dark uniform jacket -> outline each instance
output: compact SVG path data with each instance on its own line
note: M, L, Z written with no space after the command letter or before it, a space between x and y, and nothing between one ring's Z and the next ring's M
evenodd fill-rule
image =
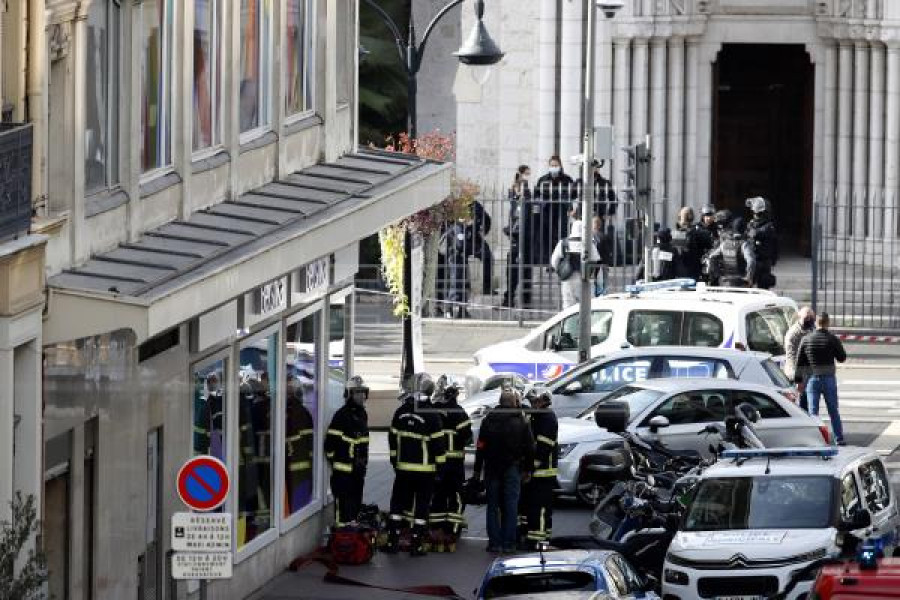
M766 217L760 219L755 217L749 222L748 238L754 242L754 249L758 261L770 263L772 266L777 262L779 253L777 234L774 222L770 218Z
M312 416L308 409L303 404L302 396L292 396L287 399L286 416L286 427L285 438L287 454L286 460L288 472L297 473L311 472L314 442L314 432L315 428Z
M454 402L443 406L441 412L441 418L444 436L447 462L457 461L461 464L465 457L465 447L473 442L473 436L471 422L465 410Z
M555 478L557 474L558 456L558 423L556 415L550 408L534 412L530 414L531 428L536 445L533 478Z
M529 424L521 411L509 408L497 407L488 412L482 422L476 447L475 472L481 473L483 464L488 475L501 473L511 466L518 465L523 472L531 473L534 469L535 443Z
M548 265L553 250L560 239L568 236L568 214L573 202L578 196L574 180L564 173L560 173L555 179L549 174L544 175L537 181L533 191L535 202L534 208L540 209L539 218L533 218L530 224L531 230L526 234L526 238L533 246L533 259L537 265Z
M393 417L389 434L390 460L393 467L398 471L435 473L437 465L442 465L446 462L444 436L440 417L430 410L417 410L410 395L396 411Z
M369 434L367 413L365 408L354 403L346 403L334 415L327 431L325 442L325 450L326 456L335 471L364 476L367 470L369 447Z

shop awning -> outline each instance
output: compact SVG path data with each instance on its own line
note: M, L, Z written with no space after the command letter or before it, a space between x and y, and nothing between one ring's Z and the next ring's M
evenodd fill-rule
M286 176L231 201L223 202L145 233L141 240L92 257L87 263L49 278L49 315L44 326L44 344L72 340L126 328L134 331L139 343L332 252L375 233L387 225L443 200L450 192L450 165L383 151L361 150L331 163L319 164Z

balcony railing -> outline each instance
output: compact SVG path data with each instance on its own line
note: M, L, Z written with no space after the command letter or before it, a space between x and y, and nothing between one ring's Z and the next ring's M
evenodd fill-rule
M17 237L27 232L29 228L32 214L31 199L32 155L33 132L31 124L11 123L0 123L0 242Z

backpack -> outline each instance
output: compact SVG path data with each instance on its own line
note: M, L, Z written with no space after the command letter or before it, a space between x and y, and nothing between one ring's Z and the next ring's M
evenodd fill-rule
M365 526L346 526L333 531L329 540L329 550L336 564L351 565L359 565L368 563L372 558L376 549L377 532L374 528Z
M581 262L581 258L579 254L569 252L568 240L563 238L561 249L563 254L563 258L556 270L558 276L561 281L567 281L575 273L580 271Z

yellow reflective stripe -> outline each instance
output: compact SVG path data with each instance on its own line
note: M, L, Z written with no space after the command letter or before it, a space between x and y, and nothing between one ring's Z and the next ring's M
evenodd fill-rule
M465 453L460 451L454 451L452 452L447 452L445 456L448 458L465 458Z
M390 456L395 457L397 455L397 451L395 450L391 450L390 452Z
M397 470L420 472L435 472L435 465L423 464L417 464L402 462L398 462L396 466Z
M558 470L554 468L550 468L552 469L547 469L537 470L533 473L533 477L552 477L557 476Z
M289 467L289 471L299 471L311 469L312 465L310 461L301 461L299 462L291 463Z
M335 452L331 451L333 452L328 452L326 453L326 457L329 459L333 458L335 454Z
M334 470L345 472L352 472L353 468L351 464L345 463L335 462L332 466Z
M471 421L468 419L456 426L456 430L460 430L468 426L471 426Z
M306 436L313 435L313 430L304 430L292 436L286 438L286 443L290 443L298 441Z
M554 440L548 437L541 435L539 435L535 438L537 442L541 442L547 444L551 446L555 446L556 444L556 440Z
M403 431L395 429L392 429L391 432L399 437L405 437L413 439L422 440L427 440L434 436L432 436ZM443 432L434 435L437 436L443 435Z
M436 458L436 463L439 464L444 464L446 461L446 457L445 455L441 455Z
M339 430L335 429L328 429L326 433L330 435L343 436L343 432Z
M425 437L430 437L430 439L437 439L445 435L444 431L440 431L432 434L429 436L422 436Z
M194 432L199 433L206 433L208 429L201 427L195 425L193 428Z

